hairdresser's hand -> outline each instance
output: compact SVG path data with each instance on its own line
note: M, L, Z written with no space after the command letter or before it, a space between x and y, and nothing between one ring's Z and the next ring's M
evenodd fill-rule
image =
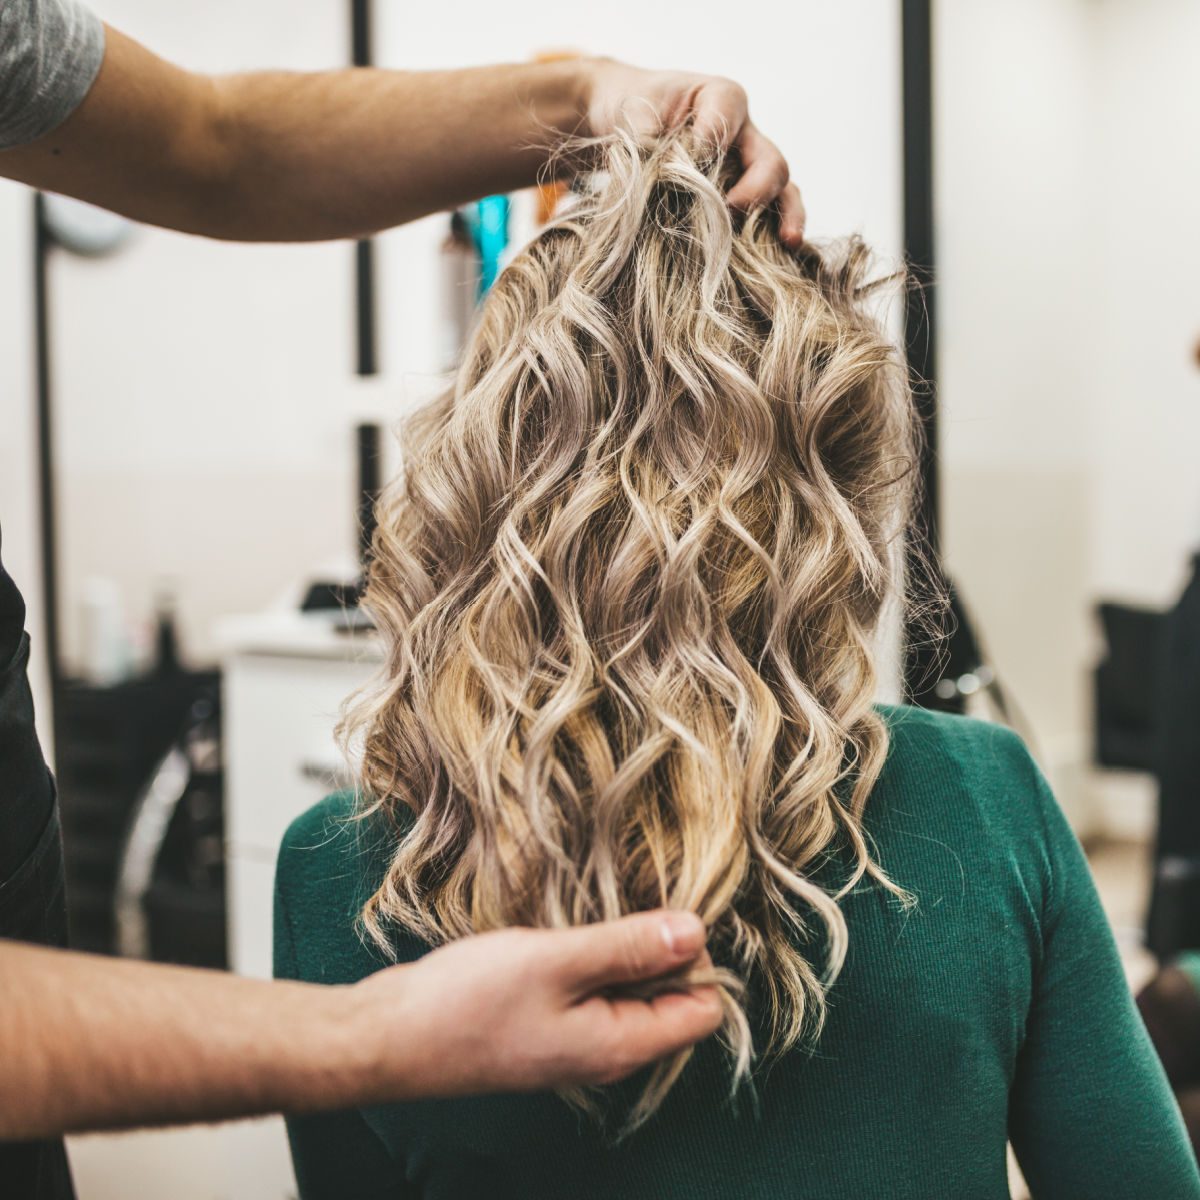
M360 1009L351 1026L360 1038L369 1029L384 1037L382 1050L376 1038L374 1074L380 1100L399 1098L396 1094L449 1095L550 1088L613 1081L652 1061L714 1032L722 1017L717 991L707 987L663 994L650 1001L607 998L599 993L612 986L649 979L696 964L708 965L702 922L692 914L659 912L635 915L616 922L557 931L514 929L468 938L435 951L411 966L385 971L354 986Z
M591 81L587 109L587 132L598 137L611 132L619 117L631 123L635 129L653 134L691 119L698 134L723 150L732 146L741 157L745 172L728 193L729 204L741 210L778 203L782 238L788 245L799 246L803 240L806 216L799 189L789 181L788 165L778 147L764 136L749 118L746 91L736 82L726 78L680 72L642 70L614 60L590 60Z

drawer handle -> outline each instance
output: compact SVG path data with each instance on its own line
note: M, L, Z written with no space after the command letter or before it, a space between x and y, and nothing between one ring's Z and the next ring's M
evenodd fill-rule
M349 772L344 766L337 764L303 761L298 768L302 778L322 783L334 790L346 790L354 787L354 781Z

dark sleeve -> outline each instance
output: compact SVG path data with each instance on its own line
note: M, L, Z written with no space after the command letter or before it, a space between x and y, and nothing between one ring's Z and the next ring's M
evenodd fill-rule
M68 943L61 835L55 800L55 789L37 738L32 694L27 674L30 645L24 626L25 606L19 591L0 560L0 937L64 946Z
M1115 943L1082 849L1040 774L1029 764L1043 819L1046 870L1041 957L1010 1099L1009 1134L1034 1200L1142 1200L1197 1200L1200 1196L1200 1174L1177 1104L1133 1000Z
M300 1200L404 1200L417 1195L407 1184L382 1142L366 1123L361 1113L355 1110L287 1117L286 1122Z
M43 925L41 910L51 905L50 894L36 895L39 882L29 877L38 873L29 860L43 838L57 835L50 830L54 809L54 788L36 734L33 700L27 673L30 649L29 638L24 632L25 604L17 587L0 560L0 937L51 940ZM55 942L66 945L65 910L56 921ZM47 853L61 862L61 851L56 849ZM62 886L60 865L57 888Z
M413 1195L403 1177L403 1173L383 1143L355 1109L335 1112L286 1117L287 1131L301 1200L402 1200ZM283 979L302 979L288 900L289 850L286 838L277 865L274 905L274 976Z

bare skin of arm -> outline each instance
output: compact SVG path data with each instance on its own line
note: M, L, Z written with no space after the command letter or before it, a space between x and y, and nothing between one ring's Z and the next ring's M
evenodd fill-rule
M781 153L749 120L745 91L731 80L694 74L643 70L610 60L585 59L428 72L351 69L319 73L263 72L212 78L180 69L109 27L104 62L88 97L61 126L26 146L0 152L0 175L89 201L140 221L217 238L253 241L309 241L365 235L485 195L531 185L546 164L549 148L565 135L600 136L622 117L645 126L670 126L688 118L715 143L738 146L746 172L730 193L730 203L742 208L779 201L785 239L802 241L804 210Z
M395 966L348 987L248 979L213 971L153 965L0 941L0 1139L23 1139L83 1130L222 1119L275 1111L304 1112L417 1098L607 1082L711 1033L721 1021L720 1001L711 987L664 994L651 1001L605 999L601 990L708 963L702 923L691 914L659 912L566 931L511 930L465 939L407 966Z

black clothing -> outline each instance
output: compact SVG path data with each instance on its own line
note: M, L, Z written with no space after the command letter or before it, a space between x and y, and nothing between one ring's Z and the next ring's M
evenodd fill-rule
M1200 554L1193 560L1193 573L1174 610L1167 614L1159 685L1160 693L1156 769L1159 785L1159 825L1155 858L1155 878L1148 923L1147 945L1164 961L1185 950L1200 950Z
M65 947L67 938L62 842L53 782L35 733L33 703L27 676L29 639L23 628L25 608L20 593L0 561L0 937ZM74 1191L62 1139L0 1144L0 1191L7 1200L74 1200Z

